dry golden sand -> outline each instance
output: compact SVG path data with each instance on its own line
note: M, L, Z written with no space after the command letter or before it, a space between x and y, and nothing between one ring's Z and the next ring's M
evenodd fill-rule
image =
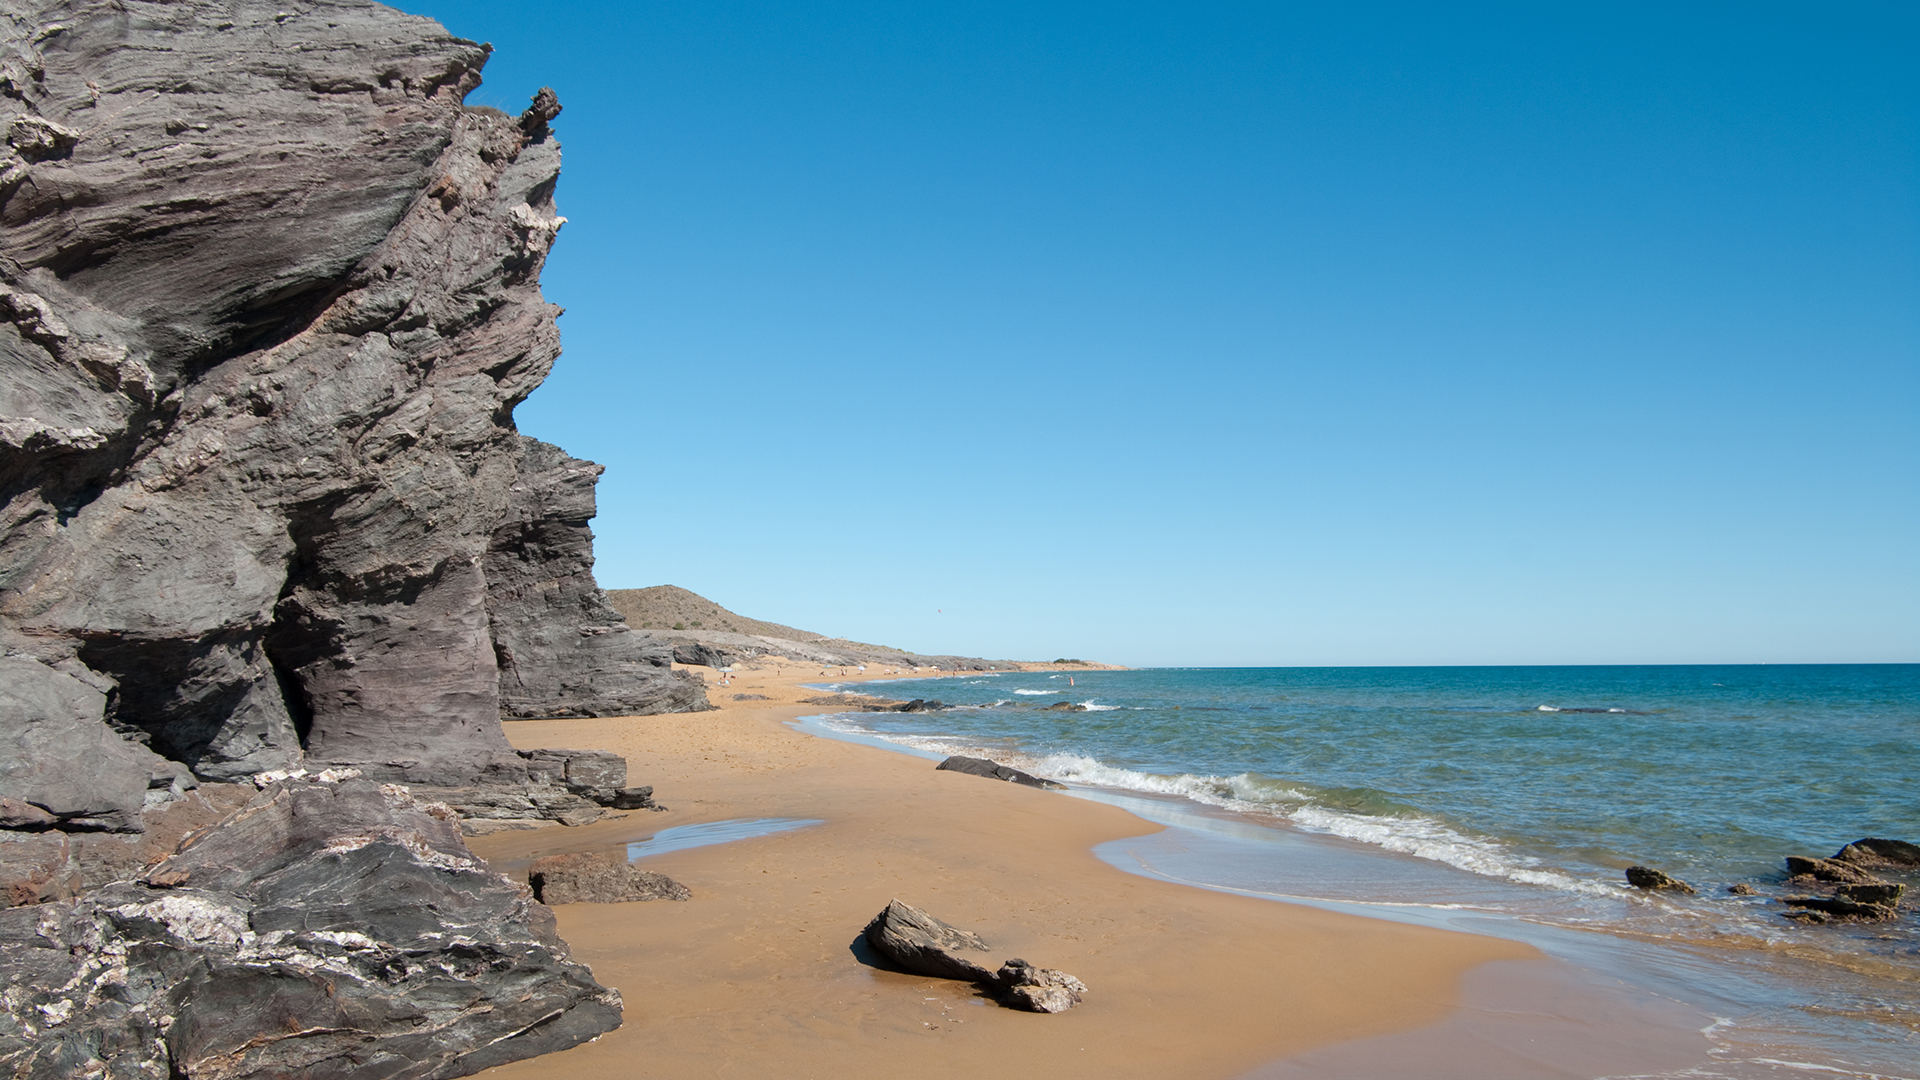
M1226 1077L1312 1047L1430 1024L1448 1015L1463 974L1490 961L1537 956L1524 945L1198 890L1119 872L1090 853L1096 844L1158 828L1114 807L932 768L920 759L796 733L783 722L819 709L795 704L818 666L745 671L730 687L709 686L719 712L653 717L508 723L515 745L607 749L627 756L632 783L652 783L669 812L636 811L578 829L551 828L475 838L474 849L510 873L543 853L612 849L670 826L740 818L819 818L825 823L804 830L650 857L646 865L690 886L691 901L556 907L560 930L578 959L626 997L625 1025L589 1045L491 1070L488 1075L534 1078L969 1077L1007 1070L1065 1077ZM1016 956L1075 974L1091 988L1083 1005L1060 1015L1037 1015L1000 1008L967 984L882 971L865 963L855 941L865 923L895 896L985 937L996 961ZM733 702L734 693L766 694L772 701Z

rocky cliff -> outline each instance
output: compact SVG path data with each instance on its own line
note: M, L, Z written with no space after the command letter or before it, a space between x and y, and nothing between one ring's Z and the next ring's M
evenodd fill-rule
M54 694L100 696L100 721L200 778L230 780L306 762L349 763L391 778L452 785L513 765L498 719L515 716L680 710L705 706L698 683L674 677L602 601L590 575L593 467L514 433L511 412L544 378L559 351L554 308L540 297L537 273L562 223L552 202L561 156L549 125L560 106L545 94L520 118L462 104L488 53L425 20L351 0L288 4L6 1L0 89L11 109L0 183L0 645Z
M699 680L671 672L666 650L629 632L593 582L590 520L598 467L516 433L511 414L551 369L560 341L537 277L564 220L555 213L557 99L544 90L521 117L464 105L489 51L434 24L363 0L0 0L0 870L0 899L21 909L0 922L0 1061L16 1075L307 1075L324 1058L326 1075L449 1076L588 1037L618 1021L618 1002L573 965L526 892L472 864L451 821L545 818L575 823L647 802L615 755L514 751L501 716L596 715L707 708ZM309 1004L257 1031L235 1016L254 992ZM307 771L357 788L289 794ZM331 887L333 908L300 910ZM203 869L153 877L155 863Z

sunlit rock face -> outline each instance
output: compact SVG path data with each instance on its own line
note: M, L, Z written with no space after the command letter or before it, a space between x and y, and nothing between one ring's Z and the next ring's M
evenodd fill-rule
M0 391L0 648L60 710L77 746L102 725L141 752L148 792L180 787L169 762L204 780L232 780L307 763L350 763L384 779L453 786L525 773L502 733L501 661L509 659L508 709L521 717L704 709L699 684L673 675L606 606L590 574L594 467L515 433L511 410L542 381L559 352L555 307L542 300L537 275L562 223L552 200L560 166L550 94L521 117L464 105L488 52L427 20L352 0L282 3L5 0L0 11ZM68 798L50 828L124 826L138 792L92 808Z

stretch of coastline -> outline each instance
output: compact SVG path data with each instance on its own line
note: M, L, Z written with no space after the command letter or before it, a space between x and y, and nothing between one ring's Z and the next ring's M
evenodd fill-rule
M626 997L625 1025L586 1046L493 1069L488 1075L535 1078L770 1076L817 1077L977 1076L984 1066L1065 1076L1232 1077L1316 1048L1442 1024L1457 1008L1463 978L1550 965L1525 944L1208 891L1125 873L1098 859L1094 846L1160 828L1116 807L933 768L924 760L796 732L787 723L811 712L818 666L770 665L709 688L716 711L668 716L521 721L506 726L516 746L604 749L626 756L635 782L653 782L664 812L637 811L579 828L546 828L476 837L472 848L511 875L544 854L616 850L672 826L764 817L819 821L808 828L648 857L644 865L690 887L691 901L560 905L555 915L574 956ZM855 943L864 923L896 896L987 939L995 961L1016 957L1074 973L1091 988L1081 1007L1050 1017L1001 1009L968 984L901 974L871 966Z

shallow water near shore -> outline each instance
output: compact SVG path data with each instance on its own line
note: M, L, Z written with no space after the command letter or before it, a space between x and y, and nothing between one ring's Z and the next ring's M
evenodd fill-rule
M816 731L940 756L971 752L1070 783L1078 793L1118 801L1171 831L1104 846L1099 854L1122 868L1192 884L1520 938L1609 978L1648 988L1710 1016L1711 1059L1678 1071L1631 1074L1720 1077L1920 1075L1920 918L1873 926L1803 926L1781 918L1782 856L1827 855L1862 835L1920 839L1920 665L1367 669L1199 669L1072 673L1006 673L865 686L865 692L936 699L965 707L934 713L845 714L808 723ZM1620 871L1636 862L1666 869L1701 889L1696 897L1651 896L1626 887ZM1726 895L1734 882L1759 888L1756 898ZM1087 711L1045 710L1063 700Z

